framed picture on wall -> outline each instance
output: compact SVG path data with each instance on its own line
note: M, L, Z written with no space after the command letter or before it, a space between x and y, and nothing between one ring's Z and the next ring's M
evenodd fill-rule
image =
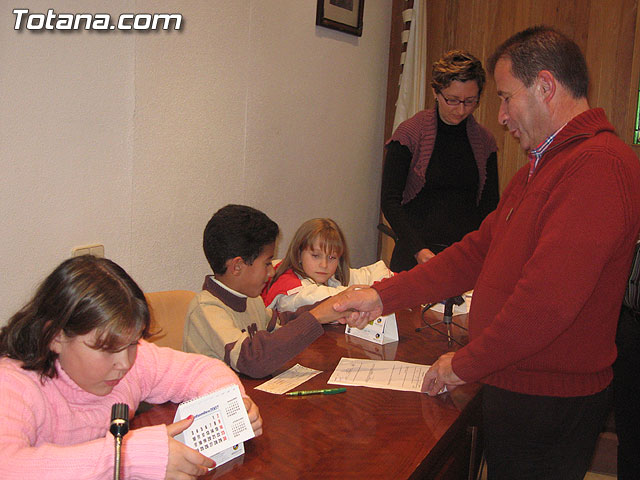
M363 20L364 0L318 0L317 4L316 25L341 31L349 34L362 36Z

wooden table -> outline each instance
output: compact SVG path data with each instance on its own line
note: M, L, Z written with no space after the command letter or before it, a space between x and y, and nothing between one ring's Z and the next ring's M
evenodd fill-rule
M347 392L336 395L316 395L297 397L269 394L253 388L266 380L242 378L246 391L259 406L264 422L264 434L245 443L245 454L218 468L203 478L248 479L312 479L316 478L369 479L442 478L467 479L471 448L469 428L479 424L479 384L465 385L438 397L430 397L424 394L362 387L347 387ZM418 333L414 330L422 323L420 310L397 312L400 341L382 346L346 335L342 325L325 325L325 334L275 374L297 364L323 371L297 388L306 390L337 387L326 383L341 357L348 357L395 360L429 365L448 350L458 347L447 347L447 338L427 328ZM176 408L176 404L164 404L135 417L131 428L171 422ZM426 318L431 322L442 319L442 315L428 312ZM454 326L454 336L464 342L463 331ZM454 321L466 321L465 316L455 316Z

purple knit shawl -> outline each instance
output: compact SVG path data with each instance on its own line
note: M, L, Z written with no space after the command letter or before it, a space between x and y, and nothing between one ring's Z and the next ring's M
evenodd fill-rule
M437 113L435 108L419 112L409 119L400 124L392 136L387 142L396 141L408 147L412 154L412 159L401 204L406 204L416 196L425 185L425 174L434 148L437 131ZM479 203L486 179L486 164L490 154L497 151L497 145L494 137L488 130L476 122L471 114L467 119L467 134L478 169L479 179L476 203Z

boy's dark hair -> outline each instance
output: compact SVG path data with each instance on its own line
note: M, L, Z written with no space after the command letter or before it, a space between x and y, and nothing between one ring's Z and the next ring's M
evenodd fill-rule
M535 26L522 31L512 36L499 46L487 62L490 74L494 75L496 64L502 58L511 59L511 73L527 87L530 87L538 74L542 70L549 70L561 84L565 86L576 99L586 98L588 88L588 72L585 58L577 44L565 35L549 27L543 26Z
M262 212L247 206L230 204L217 211L210 219L204 231L203 240L203 249L210 266L215 274L224 274L227 268L226 261L239 256L249 265L259 256L264 247L274 242L279 232L278 225Z

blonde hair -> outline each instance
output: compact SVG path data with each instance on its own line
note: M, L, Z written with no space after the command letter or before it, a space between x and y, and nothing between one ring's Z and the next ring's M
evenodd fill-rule
M276 281L285 271L291 269L303 278L310 278L302 268L301 254L306 249L312 247L316 240L318 240L320 249L329 254L334 253L339 257L338 264L334 277L345 287L349 282L349 256L346 241L343 232L334 220L327 218L316 218L304 222L297 230L291 242L284 258L277 269L272 282Z

